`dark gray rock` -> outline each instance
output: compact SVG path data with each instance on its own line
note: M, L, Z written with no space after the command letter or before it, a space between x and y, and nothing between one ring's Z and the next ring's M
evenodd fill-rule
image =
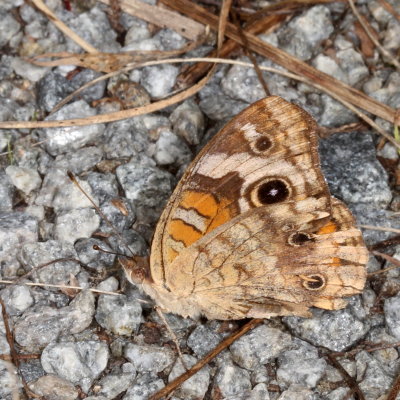
M152 224L156 222L168 197L172 191L174 180L173 176L168 172L149 166L143 166L134 162L130 162L117 168L116 172L118 180L125 192L125 196L132 201L137 212L138 222Z
M65 77L55 72L51 71L42 77L37 83L37 100L40 107L45 111L49 112L61 101L67 96L71 93L72 89L71 84Z
M371 136L367 134L358 132L332 135L329 139L320 140L320 149L322 167L332 193L347 204L352 203L358 204L373 205L377 208L385 208L390 202L392 197L388 181L388 177L386 172L376 158L374 143Z

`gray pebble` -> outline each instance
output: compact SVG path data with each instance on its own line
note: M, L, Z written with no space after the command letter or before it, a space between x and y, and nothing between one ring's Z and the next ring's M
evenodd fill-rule
M150 166L142 166L133 162L118 167L116 171L117 177L121 185L125 192L125 196L132 201L137 211L138 222L146 223L154 223L158 218L168 197L172 190L174 179L170 173Z
M142 119L138 118L130 118L130 119L109 123L104 133L105 139L102 145L107 159L118 158L132 158L139 159L149 155L150 139L145 125Z
M151 395L155 393L161 389L165 386L163 380L153 375L147 373L145 374L139 375L135 382L127 391L125 395L121 400L148 400Z
M145 88L152 98L158 98L166 96L172 89L175 84L176 78L178 74L179 68L171 64L162 65L146 67L143 70L140 82L143 87Z
M83 209L93 207L92 203L82 191L72 182L71 182L68 177L64 184L58 185L57 189L52 200L52 205L56 213L58 213ZM78 183L81 187L86 193L94 201L95 205L98 201L93 193L91 188L88 183L77 178Z
M296 339L294 344L297 345L295 349L285 351L279 358L278 362L279 366L277 370L277 378L278 382L281 387L287 388L295 384L300 384L313 389L324 374L327 363L324 358L321 358L318 354L318 350L307 343L300 340Z
M142 320L142 310L140 303L136 302L124 295L115 296L109 295L100 295L98 299L97 308L95 317L97 322L105 329L115 334L128 336L132 335L132 333L137 331Z
M219 85L219 84L211 82L200 91L199 94L200 99L199 106L202 112L207 115L210 119L218 121L222 120L226 120L236 115L249 105L242 101L231 98L223 93Z
M64 21L66 25L97 49L103 52L118 52L121 46L116 42L117 34L111 27L106 13L97 5L88 10L88 11L77 14L71 12L64 14ZM80 52L80 46L71 40L67 38L67 49L71 52Z
M14 191L14 187L11 182L9 177L4 172L0 172L0 212L11 211L12 209Z
M178 167L189 163L192 157L191 151L183 140L179 137L169 130L163 129L160 133L158 140L155 147L155 151L154 158L158 165L163 166L172 165Z
M118 197L118 187L117 180L114 174L106 173L91 172L85 176L85 180L89 183L93 194L99 203L96 205L99 205L105 201Z
M134 366L138 372L148 372L155 373L163 371L173 363L176 357L175 352L168 348L148 345L140 345L132 343L127 343L124 350L124 357L128 359Z
M359 386L367 399L377 399L391 387L393 380L393 376L389 376L387 372L377 360L370 354L364 351L362 351L356 355L357 369L357 380L360 381Z
M20 315L31 306L35 302L31 294L29 287L21 285L16 285L14 286L9 286L0 291L0 295L6 307L7 313L9 315Z
M199 324L201 325L196 326L192 333L190 335L187 340L187 344L194 352L198 357L203 357L210 351L216 347L222 340L222 336L214 330L205 325Z
M98 391L96 390L97 396L104 396L104 399L114 399L123 392L127 390L133 383L137 374L134 371L129 373L109 374L103 377L96 385L96 389L98 388Z
M116 197L107 201L103 202L100 207L101 213L102 213L101 218L102 217L100 229L103 233L115 234L115 232L120 232L131 228L133 223L136 219L136 214L132 205L130 201L123 197Z
M290 335L281 331L280 329L274 328L264 325L255 328L248 333L237 340L230 346L230 350L233 359L239 366L248 370L254 370L261 365L264 364L277 357L286 349L290 347L292 340Z
M50 375L46 375L41 377L34 382L30 383L29 387L36 395L42 396L48 400L73 400L78 398L79 392L77 388L71 383L66 380L61 378L57 376Z
M204 117L198 105L191 99L185 101L174 110L170 116L170 119L173 125L173 132L185 140L190 145L197 145L199 144L204 133L205 124Z
M80 385L83 391L87 393L95 379L99 377L106 367L109 357L109 351L107 346L104 342L86 341L75 342L51 343L42 351L41 360L44 370L49 374L55 374L64 379L69 381L75 385Z
M114 250L101 240L92 238L84 239L79 239L74 243L74 247L77 253L77 256L82 263L91 268L100 272L104 272L108 269L112 267L116 256L113 254L104 253L104 252L93 249L94 244L99 247L103 250L112 252Z
M248 371L232 364L228 363L220 366L215 376L213 386L213 394L215 395L219 394L224 398L233 398L239 400L244 400L248 399L251 390L250 375Z
M79 93L79 97L88 103L97 100L101 99L104 95L106 86L106 80L103 79L95 84L90 86L81 92ZM88 83L102 76L102 74L98 72L94 71L90 69L84 69L75 75L74 75L70 82L70 84L73 90L77 90L87 83Z
M320 116L318 118L318 123L322 126L329 127L333 128L334 127L356 122L357 118L354 113L340 103L329 96L322 93L321 98L321 107L322 111Z
M339 62L341 69L346 73L347 77L347 81L351 86L355 85L363 80L368 77L369 71L367 67L364 62L362 55L352 48L341 50L336 52L336 56Z
M230 98L246 102L250 104L266 96L264 89L254 69L245 67L243 66L235 65L230 68L228 72L221 81L221 86L225 94L227 94ZM249 61L248 59L243 61Z
M15 396L11 397L14 394L18 395L19 389L23 386L18 375L15 366L11 362L0 360L0 398L7 400L11 399Z
M73 244L77 239L84 238L88 238L100 227L100 218L94 209L86 208L82 208L59 214L56 219L54 229L54 235L57 240L65 241Z
M365 133L353 132L355 133L338 134L331 137L320 142L320 151L323 170L332 192L335 195L346 203L354 203L358 204L363 203L370 205L374 204L375 208L385 208L390 202L392 197L387 174L380 163L376 160L376 153L374 143L371 136Z
M58 339L59 335L65 335L69 333L77 333L82 331L90 325L95 311L94 304L94 297L92 293L88 291L83 291L76 296L74 300L71 301L70 305L58 309L53 307L39 305L36 307L25 312L15 325L14 330L15 339L17 343L29 349L35 349L44 347L49 343Z
M64 284L68 282L71 275L76 275L81 271L76 252L71 243L53 240L50 240L45 242L29 243L23 245L19 254L18 258L25 269L30 275L34 281L40 282L44 282L52 284ZM56 262L57 259L65 259L58 261Z
M0 20L2 21L0 29L0 47L6 46L10 41L18 32L21 28L20 25L17 21L12 15L12 14L0 9Z
M278 34L280 47L286 51L294 55L302 60L308 60L317 49L322 41L328 38L334 29L332 23L329 8L323 5L317 5L304 12L304 13L290 22L287 27L281 30Z
M397 340L400 340L400 294L396 295L385 300L384 305L385 320L389 330L390 334L397 338Z
M255 385L250 394L249 399L250 400L270 400L270 398L267 385L263 383L258 383L260 384Z
M10 165L5 170L13 185L27 195L31 193L32 191L36 190L40 187L42 180L37 171L32 169Z
M205 366L196 374L184 382L173 394L179 398L190 400L203 399L208 389L209 384L210 380L210 370L209 366ZM178 358L175 363L168 377L168 381L170 382L182 374L186 371L182 364L181 360ZM189 355L183 355L183 359L185 364L188 368L192 367L198 360L194 357Z
M105 128L104 124L91 124L93 125L81 126L74 126L54 128L48 128L39 130L39 139L44 141L44 146L49 153L54 156L70 151L76 150L92 142L101 140ZM50 121L88 117L96 115L96 110L92 109L84 100L78 100L63 107L45 119Z
M51 71L43 76L37 83L37 100L40 107L45 111L49 112L61 101L71 92L71 85L69 81L63 76L55 72Z
M302 385L293 385L286 390L284 390L278 398L278 400L314 400L318 399L311 390L307 388Z
M310 319L298 317L285 317L284 320L296 335L316 346L323 346L328 348L333 351L342 351L352 346L362 338L368 330L369 326L358 319L347 308L342 310L332 311L327 312L316 308L313 312L314 317Z
M70 171L77 175L78 175L95 167L95 165L101 161L103 157L103 150L99 147L89 146L77 150L71 153L61 154L57 156L52 166L61 170Z
M21 247L26 243L36 242L38 239L38 224L36 219L24 213L18 212L4 212L0 214L0 261L2 265L1 273L2 277L12 277L16 272L19 266L16 256Z

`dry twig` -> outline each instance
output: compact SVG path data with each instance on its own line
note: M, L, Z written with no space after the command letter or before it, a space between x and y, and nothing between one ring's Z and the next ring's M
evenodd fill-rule
M67 26L47 7L42 0L32 0L32 2L39 10L45 14L54 25L68 37L76 43L82 48L86 51L90 53L97 53L98 51L97 49L88 43L73 31Z
M353 0L348 0L348 1L353 12L356 17L360 23L370 39L374 44L379 51L387 60L390 63L399 71L400 71L400 64L398 60L393 57L393 55L388 52L379 42L371 31L368 26L363 19L355 6Z

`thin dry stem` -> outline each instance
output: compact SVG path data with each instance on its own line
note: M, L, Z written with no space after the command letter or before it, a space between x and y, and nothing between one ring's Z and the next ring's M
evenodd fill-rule
M32 0L32 3L41 11L45 14L54 25L68 37L80 46L81 48L90 53L96 53L99 51L94 47L88 43L73 31L60 20L43 2L42 0Z
M374 44L378 50L387 60L390 63L399 71L400 71L400 64L393 56L393 55L384 48L375 37L373 33L365 22L356 8L353 0L348 0L350 6L354 14L365 31L370 39Z
M110 295L119 296L122 294L115 292L107 291L90 288L86 288L78 286L73 286L61 284L38 283L31 282L21 282L17 285L22 285L36 287L49 287L62 289L85 290L91 291L91 292L99 294L105 294ZM0 280L0 284L4 284L15 285L16 283L15 281L9 280Z
M382 227L378 226L366 225L361 224L357 226L364 229L372 230L381 231L391 232L400 234L400 229L389 227Z

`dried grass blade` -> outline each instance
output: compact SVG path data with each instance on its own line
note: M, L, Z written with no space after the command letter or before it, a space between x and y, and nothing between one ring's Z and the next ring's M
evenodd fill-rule
M62 32L68 37L80 46L81 48L90 53L97 53L98 51L97 49L88 43L73 31L58 18L43 2L42 0L32 0L32 2L41 12L45 14L50 21Z
M394 120L395 110L388 106L377 101L363 93L320 71L280 49L262 41L252 34L245 33L248 41L250 49L295 73L299 74L316 83L339 96L348 102L388 121L393 123ZM165 4L174 9L178 9L199 22L210 25L211 29L216 29L218 22L215 16L193 2L186 0L160 0ZM228 23L226 35L238 42L242 43L239 35L236 29L233 25Z

